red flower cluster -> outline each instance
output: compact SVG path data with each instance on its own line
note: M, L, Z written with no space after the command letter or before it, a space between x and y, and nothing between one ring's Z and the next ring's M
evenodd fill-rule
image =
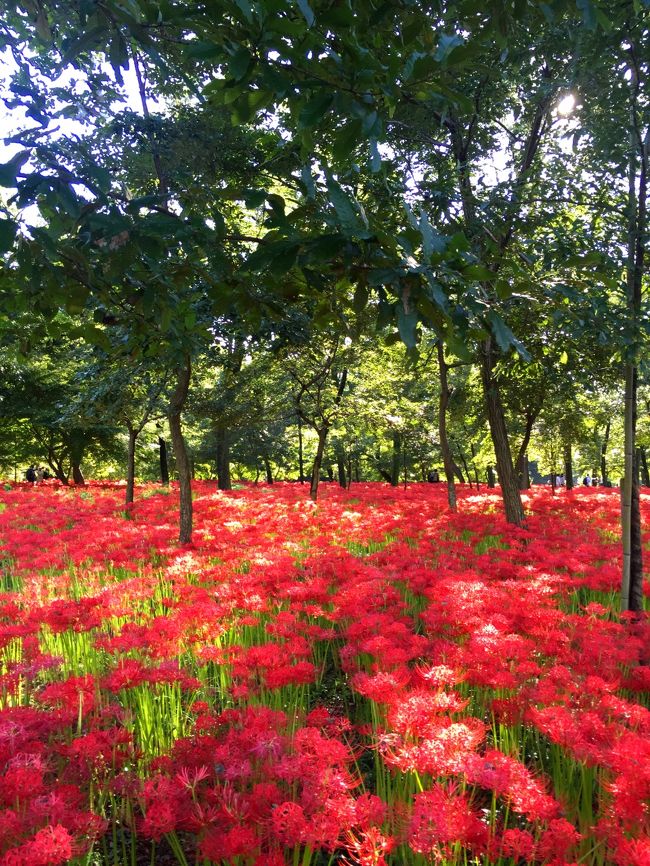
M620 617L611 609L620 576L617 493L599 488L550 495L547 489L526 493L527 527L515 530L504 522L496 495L461 489L459 514L448 513L443 486L413 485L406 490L368 484L345 491L328 486L316 508L299 485L252 486L224 494L208 483L197 483L195 544L180 550L175 545L175 498L147 488L125 516L121 488L91 484L84 490L17 485L0 493L0 548L4 560L0 609L0 866L54 866L89 852L112 823L107 855L120 832L124 843L168 841L191 856L219 865L274 866L308 860L319 849L351 866L386 866L393 856L404 862L544 864L591 862L646 866L650 861L649 619ZM646 520L650 501L641 497Z

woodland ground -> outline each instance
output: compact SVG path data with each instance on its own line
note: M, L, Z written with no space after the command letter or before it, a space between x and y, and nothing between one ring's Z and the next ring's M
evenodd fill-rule
M527 526L517 530L504 523L498 493L461 489L459 514L447 513L445 485L355 484L349 492L327 483L315 505L300 484L245 486L227 494L199 481L195 486L195 544L178 548L176 495L154 487L142 487L127 511L121 486L97 483L82 487L8 485L0 493L0 541L2 554L0 720L0 866L49 866L72 861L85 864L186 863L270 866L325 864L603 864L646 866L650 863L650 626L616 614L620 567L618 491L599 488L557 492L542 487L526 494ZM645 527L650 515L650 497L641 496Z

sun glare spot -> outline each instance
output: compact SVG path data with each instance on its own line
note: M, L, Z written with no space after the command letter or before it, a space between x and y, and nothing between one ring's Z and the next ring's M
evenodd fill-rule
M569 116L573 111L576 104L576 100L574 94L568 93L559 102L557 106L557 113L562 116Z

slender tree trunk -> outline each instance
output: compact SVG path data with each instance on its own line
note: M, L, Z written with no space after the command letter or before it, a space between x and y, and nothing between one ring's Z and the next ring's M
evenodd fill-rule
M127 472L126 496L125 501L127 505L133 503L134 499L135 460L136 440L137 442L138 433L133 426L129 423L128 428Z
M273 484L274 482L271 464L267 455L263 455L263 460L265 469L266 477L266 482L269 484Z
M494 489L496 485L496 482L493 465L488 465L487 470L487 485L489 489Z
M179 530L179 543L184 544L190 543L192 539L192 531L193 515L190 466L181 423L181 415L187 399L191 375L191 359L186 355L185 364L177 370L177 384L171 398L168 419L177 472L179 480L180 523Z
M489 425L494 448L506 519L509 523L519 526L524 522L524 512L520 494L517 476L513 463L507 432L504 412L498 385L493 373L494 359L491 337L484 341L481 359L481 374Z
M71 431L69 442L69 449L72 478L75 484L81 486L85 485L85 480L81 468L81 464L86 444L82 431Z
M343 452L337 450L337 463L338 481L341 488L347 489L346 471L345 456Z
M569 490L574 488L573 479L572 448L571 442L567 442L564 446L564 469L566 489Z
M474 444L470 440L470 445L472 460L472 465L474 472L475 482L478 490L480 490L480 482L479 475L475 460L476 460L476 452Z
M523 439L518 454L516 462L516 466L519 485L519 490L526 490L530 489L530 480L528 470L528 466L527 451L532 433L534 423L539 413L539 408L526 413L526 421Z
M318 444L313 466L310 488L310 497L313 501L317 500L319 482L322 463L329 427L322 427L318 432Z
M633 341L625 370L625 389L624 444L625 463L621 513L623 564L621 599L621 610L643 610L643 572L640 518L638 499L638 483L635 462L637 408L639 325L645 252L648 155L650 143L650 126L642 140L638 125L637 100L639 81L635 54L636 48L633 43L629 50L632 58L630 83L632 98L630 109L630 150L628 180L628 219L627 282L627 309L633 330ZM637 191L637 162L640 166Z
M347 468L347 489L350 490L352 482L353 464L350 456L347 461L346 470Z
M450 391L448 383L448 367L444 358L444 346L438 339L437 347L440 390L440 397L438 411L438 430L440 446L447 485L448 508L453 512L457 512L457 499L454 474L455 468L447 433L447 425L446 416L450 395Z
M158 437L159 455L159 460L161 483L164 486L168 486L169 482L169 475L167 453L167 446L165 440L160 436Z
M360 483L360 470L359 461L355 459L354 474L355 478L355 482Z
M645 447L641 446L637 448L641 482L644 487L650 487L650 473L648 467L647 455Z
M302 422L300 417L298 417L298 450L299 472L299 480L301 484L305 482L304 462L303 445Z
M473 489L473 485L469 468L463 452L459 447L458 449L458 454L459 458L464 470L464 472L470 487L470 489Z
M223 490L232 490L231 480L230 465L229 443L228 430L222 427L217 427L216 432L216 461L217 467L218 489Z
M398 430L394 430L392 434L392 453L390 479L390 484L393 486L398 486L399 482L401 454L401 436Z
M638 578L630 581L629 610L641 613L644 609L644 599L642 565L643 556L640 509L638 468L635 464L633 471L631 512L632 510L631 535L631 554L632 562L637 564L637 568L641 568L641 573Z
M601 479L601 483L605 486L609 486L609 480L607 470L607 462L606 458L607 450L610 434L611 422L607 421L601 447L600 467Z

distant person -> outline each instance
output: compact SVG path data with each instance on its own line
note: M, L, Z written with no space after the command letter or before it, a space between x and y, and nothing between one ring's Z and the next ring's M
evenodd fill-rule
M561 474L557 476L557 486L562 487L566 486L565 485L565 475Z
M591 476L588 474L584 476L583 483L584 486L591 486L592 481Z
M595 486L599 486L600 482L600 480L598 476L594 476L592 480L592 486L597 487Z
M36 468L35 472L36 476L36 480L35 483L37 484L41 483L44 479L44 475L45 471L44 468L40 466Z
M27 470L25 474L26 481L32 484L36 483L37 479L37 475L36 470L32 463Z
M427 476L427 481L430 483L438 483L440 479L439 478L439 474L438 470L433 469L435 470L430 471Z

